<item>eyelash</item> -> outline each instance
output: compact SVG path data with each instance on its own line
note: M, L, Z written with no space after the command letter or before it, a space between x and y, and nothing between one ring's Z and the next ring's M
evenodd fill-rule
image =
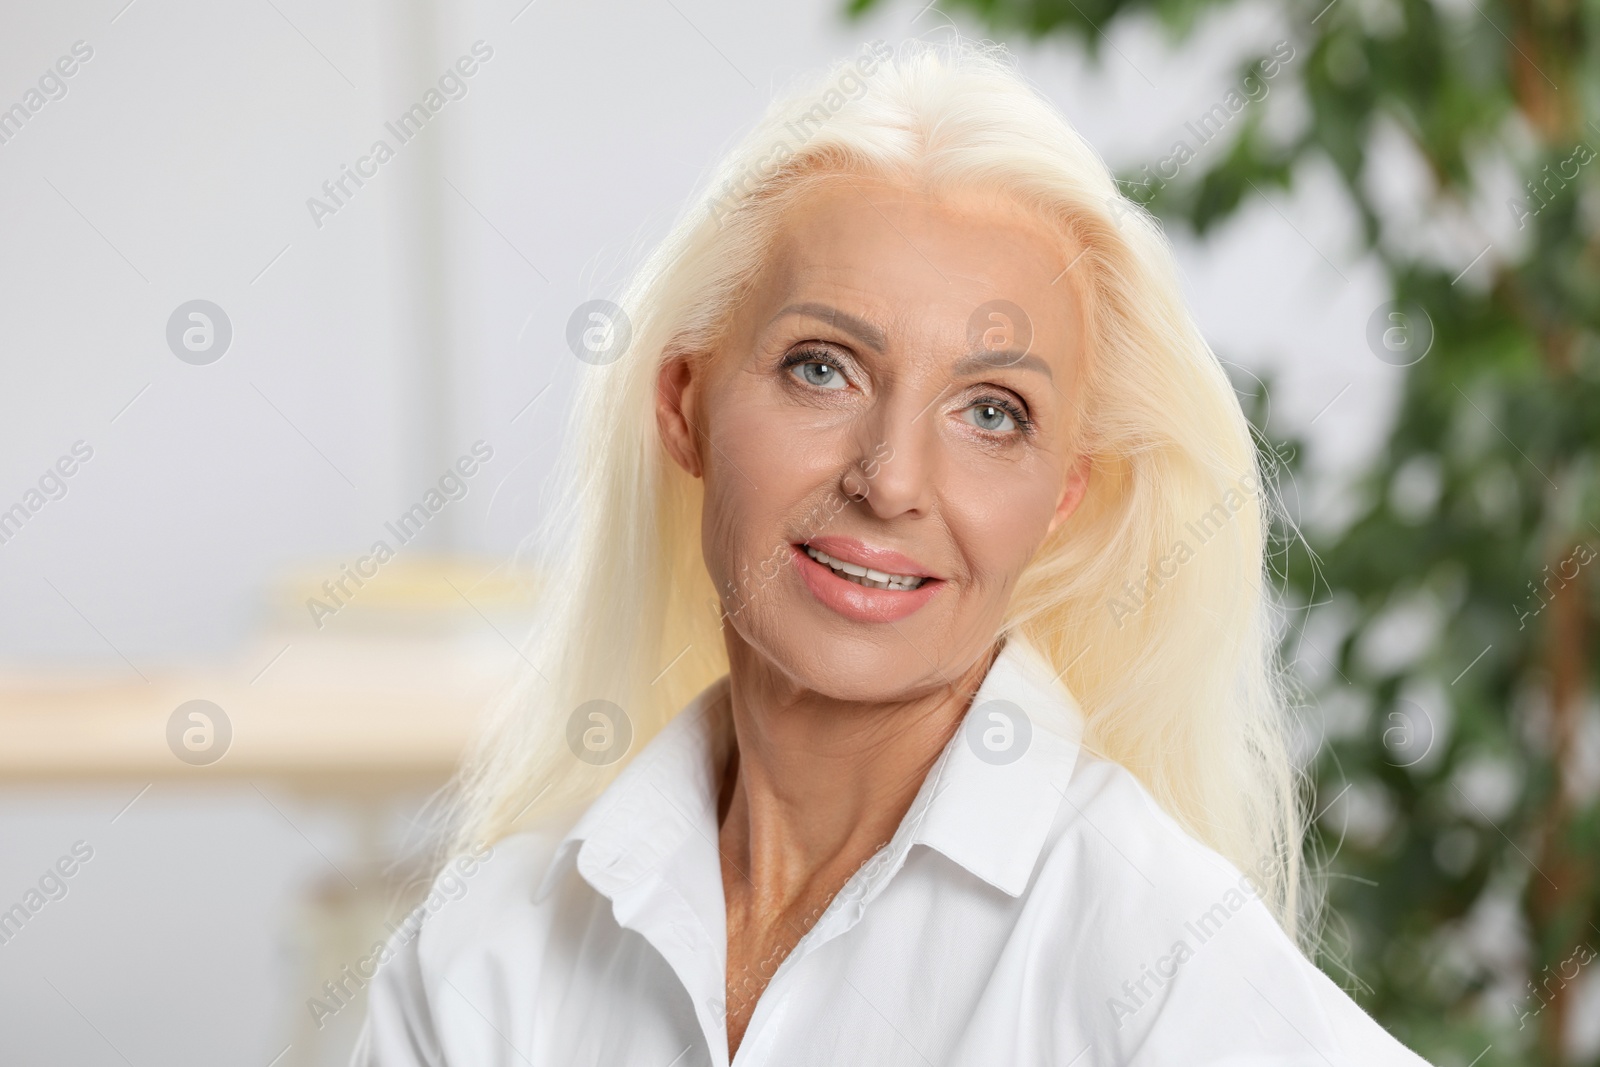
M993 396L978 397L970 403L967 407L988 406L997 408L1007 413L1014 421L1019 432L1025 435L1030 435L1034 433L1034 425L1032 421L1019 405L1009 399Z
M1004 397L990 395L976 398L966 407L990 406L1000 409L1012 418L1020 434L1033 435L1036 426L1020 405ZM807 348L794 351L784 358L781 368L786 375L793 376L789 373L794 367L812 363L820 363L831 367L843 376L846 370L841 362L824 348Z
M830 353L824 349L818 348L804 348L793 352L785 357L781 369L786 373L791 371L794 367L812 363L819 363L832 367L843 376L845 369L842 363Z

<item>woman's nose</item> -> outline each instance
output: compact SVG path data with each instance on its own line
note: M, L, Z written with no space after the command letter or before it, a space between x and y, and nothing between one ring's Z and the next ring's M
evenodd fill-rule
M891 403L877 412L869 432L862 436L855 462L841 479L841 489L851 499L867 507L878 518L922 517L930 512L935 493L935 480L939 469L935 406Z

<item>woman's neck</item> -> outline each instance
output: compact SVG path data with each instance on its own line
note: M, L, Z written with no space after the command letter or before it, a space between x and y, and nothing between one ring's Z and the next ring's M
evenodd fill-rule
M846 702L796 686L730 631L729 711L733 731L719 797L719 846L727 925L726 1023L731 1057L736 1052L766 982L856 870L892 837L932 766L952 736L998 649L992 647L951 683L888 702Z
M840 700L796 686L759 653L733 635L729 639L730 675L729 698L734 737L723 778L719 809L723 855L747 877L759 900L782 907L810 895L808 890L832 885L839 871L852 872L892 836L932 766L951 737L999 649L991 648L951 682L894 701L865 703Z
M960 721L998 650L992 647L952 681L894 701L848 702L797 686L730 630L728 704L733 732L717 806L718 836L728 923L728 980L726 1018L729 1057L735 1054L766 983L854 873L889 840Z

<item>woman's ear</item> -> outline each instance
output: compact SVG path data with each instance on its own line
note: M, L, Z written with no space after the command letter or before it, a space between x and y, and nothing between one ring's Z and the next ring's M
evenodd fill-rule
M687 356L671 356L663 361L658 372L656 395L656 417L659 434L664 448L677 464L693 477L700 478L703 470L698 448L698 434L696 430L696 407L698 392L693 363Z
M1090 456L1086 453L1081 453L1077 458L1068 473L1062 493L1048 527L1046 536L1054 532L1060 525L1066 521L1082 502L1088 487L1091 467Z

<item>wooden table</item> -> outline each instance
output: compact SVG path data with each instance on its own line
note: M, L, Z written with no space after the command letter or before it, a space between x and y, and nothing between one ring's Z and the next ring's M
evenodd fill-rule
M454 769L481 711L521 664L514 645L526 632L527 583L459 561L394 561L319 630L304 607L304 594L337 570L311 568L278 584L264 631L225 663L169 669L120 665L89 669L0 668L0 782L274 778L314 792L357 793L444 781ZM183 761L169 744L168 723L180 705L199 698L219 706L233 733L222 758L201 767Z

